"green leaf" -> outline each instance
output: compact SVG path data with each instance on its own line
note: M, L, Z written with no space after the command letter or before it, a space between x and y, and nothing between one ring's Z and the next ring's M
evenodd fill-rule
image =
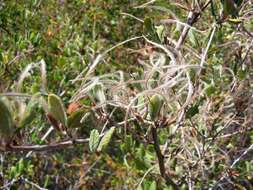
M154 29L154 25L152 19L150 17L146 17L144 20L144 32L149 33L153 33Z
M25 111L20 121L19 127L21 127L21 128L26 126L30 124L34 119L36 116L36 107L38 104L38 103L32 100L31 100L26 107Z
M199 47L199 43L197 38L194 32L196 32L192 29L190 29L189 32L189 39L191 43L192 43L194 47Z
M188 119L193 117L195 115L199 113L199 104L195 104L193 105L187 110L186 114L186 118L188 118Z
M205 94L209 97L213 95L216 91L216 89L214 85L210 84L211 85L207 85L204 89Z
M47 187L49 183L50 179L50 176L48 175L46 175L44 182L44 183L43 187Z
M53 94L49 94L48 96L48 100L49 112L54 118L55 119L65 126L67 126L67 117L65 109L61 99L57 95Z
M154 23L152 19L150 17L146 17L144 20L144 34L148 35L151 40L158 41L159 41L159 37Z
M212 1L211 2L211 12L217 22L217 14L218 12L216 4Z
M18 175L17 171L17 167L13 166L11 166L10 171L10 177L12 178L16 178Z
M12 116L8 106L7 105L4 101L4 100L0 98L0 133L1 137L6 138L7 138L11 137L14 131L14 124Z
M78 110L72 113L68 118L68 127L71 128L78 128L84 125L85 124L81 123L81 120L84 116L86 112L86 110L85 109L81 109L79 110Z
M25 168L24 164L24 160L22 159L20 159L18 163L17 170L17 171L20 175L24 170Z
M244 80L247 76L248 72L247 74L247 70L244 70L240 69L237 74L239 79L242 80Z
M156 190L157 188L156 187L156 183L157 182L153 181L150 186L149 189L150 190Z
M95 150L97 149L99 142L99 133L97 129L93 129L90 134L89 143L89 148L91 152L97 151Z
M112 136L115 130L115 127L111 127L105 134L101 140L98 147L97 151L101 151L106 148L109 143Z
M233 20L232 18L228 20L230 23L235 24L239 24L243 22L243 20L242 19L238 19L234 18Z
M165 41L164 40L165 34L165 29L164 25L158 25L160 26L155 26L156 30L156 32L161 42Z
M151 120L155 121L159 115L162 107L164 104L164 98L163 96L159 94L156 94L152 96L149 103L148 107Z

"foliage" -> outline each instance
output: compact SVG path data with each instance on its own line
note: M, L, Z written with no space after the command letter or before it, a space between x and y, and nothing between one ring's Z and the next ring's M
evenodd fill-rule
M253 189L252 144L253 139L252 126L253 122L252 73L253 53L252 49L253 35L252 2L248 0L177 0L173 1L157 0L152 1L80 0L40 0L20 1L11 0L0 2L0 31L2 39L0 43L0 152L0 189L136 189L140 190L169 189Z

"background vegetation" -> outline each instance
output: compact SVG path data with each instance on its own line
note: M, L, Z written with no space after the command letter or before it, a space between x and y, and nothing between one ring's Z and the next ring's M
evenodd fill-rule
M0 189L136 189L140 190L171 189L253 189L252 141L253 107L252 91L253 35L253 6L251 0L153 0L149 1L113 0L29 0L1 0L0 5L0 135L1 139L0 164Z

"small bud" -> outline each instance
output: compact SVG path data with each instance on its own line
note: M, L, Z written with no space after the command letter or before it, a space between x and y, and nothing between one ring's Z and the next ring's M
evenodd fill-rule
M164 103L164 98L163 96L159 94L156 94L152 96L149 103L148 108L151 120L155 121L159 115L162 107Z

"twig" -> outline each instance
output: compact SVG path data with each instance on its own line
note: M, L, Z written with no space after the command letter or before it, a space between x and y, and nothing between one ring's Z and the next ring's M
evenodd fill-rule
M230 167L231 169L234 168L235 165L247 154L253 149L253 144L250 145L252 146L250 146L236 159L234 161L231 165ZM211 189L215 189L218 185L219 186L222 181L226 178L228 178L229 181L229 176L227 172L226 172L224 176L219 179Z
M22 180L26 183L32 186L33 187L37 188L39 190L48 190L48 189L40 187L39 185L25 178L21 177L21 181Z
M175 56L173 52L167 47L165 47L165 46L158 43L154 42L150 40L145 37L143 38L149 43L157 47L158 48L162 49L167 55L171 60L173 65L177 65L177 61Z
M182 32L179 38L175 48L177 50L179 50L183 44L186 38L190 28L193 24L197 22L198 19L201 14L208 6L211 2L211 0L209 0L198 12L190 11L187 18L187 25L184 27Z
M190 28L193 24L195 21L196 23L197 17L200 15L195 13L194 15L194 12L189 12L187 22L188 25L184 27L182 32L179 38L175 48L177 50L179 50L184 42L186 38Z
M87 139L75 139L74 141L72 140L68 140L52 144L40 145L27 145L15 146L11 145L7 147L6 146L4 150L2 149L0 149L0 151L7 151L16 152L25 151L23 152L32 151L38 152L45 151L50 151L54 150L61 149L73 146L76 144L84 144L89 142L89 138L85 138ZM101 136L101 137L105 134L103 134L99 136Z
M138 6L133 7L135 8L144 8L150 4L154 3L156 0L152 0L150 1Z
M54 129L54 128L52 125L41 139L41 141L44 141L50 134ZM32 151L29 151L26 156L27 159L32 153Z
M250 152L253 148L253 144L250 144L252 145L248 147L239 157L235 160L234 161L230 167L231 168L233 168L245 155L249 153L249 150Z
M179 190L179 188L176 183L172 180L168 174L166 174L166 172L164 162L164 157L161 152L158 140L157 132L157 128L154 126L151 127L152 139L153 137L155 151L158 159L159 168L161 176L165 179L167 185L168 185L172 186L175 190Z
M153 166L151 167L147 170L138 184L136 189L138 189L142 186L141 185L145 178L148 174L149 173L153 170L155 166Z
M246 29L244 25L241 25L242 31L246 33L249 37L253 38L253 34Z
M204 52L201 56L200 64L200 68L198 72L198 75L196 76L200 77L200 75L203 69L202 69L204 65L206 57L207 57L207 54L210 47L213 39L214 37L215 31L216 33L217 26L214 24L211 35L209 39L208 43Z
M75 139L67 140L56 143L41 145L22 145L18 146L10 145L6 147L0 147L0 152L8 152L6 151L15 152L19 152L24 151L22 152L34 151L36 152L49 151L66 148L79 144L84 144L89 143L89 138L78 138L80 139ZM125 124L125 120L124 122L117 123L117 124L113 126L117 127ZM107 131L104 132L99 135L100 138L104 136L104 135ZM47 137L46 136L45 134L43 139ZM126 120L129 121L131 120ZM51 133L51 130L50 131Z
M34 51L34 48L30 48L25 51L20 53L17 54L19 55L17 55L11 60L6 64L9 65L10 65L22 58L27 56L26 55L26 54L30 54L31 53Z
M143 23L145 22L141 19L133 15L128 13L123 12L121 13L120 14L131 17L132 18L133 18L138 21Z
M10 187L19 180L17 179L12 179L11 181L7 183L0 187L1 190L7 189L11 189L8 187Z
M7 29L5 28L1 25L0 26L0 30L2 30L8 34L8 35L12 36L11 32Z
M209 141L213 141L214 139L219 140L219 139L231 137L238 134L241 134L252 131L253 129L253 125L252 127L244 129L245 130L240 130L240 129L234 132L227 134L223 134L225 135L218 136L223 130L219 131L216 136L218 137L213 138L215 137L213 137L208 138L205 140Z
M88 75L93 72L95 68L106 55L107 54L111 51L117 48L118 47L123 45L129 42L143 38L143 36L136 36L138 37L134 37L118 43L119 44L117 44L106 50L102 53L97 55L94 59L88 66L88 68L86 68L74 79L70 81L73 83L74 83L81 78L82 75L86 72L88 72L85 74L84 81L86 81ZM74 95L72 100L74 100L76 99L76 95Z
M17 97L26 98L30 99L32 96L32 95L21 93L10 92L6 93L0 93L0 98L2 96Z
M210 37L206 48L203 55L201 57L200 68L202 68L204 65L205 59L207 55L209 49L211 45L211 43L213 39L216 29L216 25L214 25L212 32ZM201 73L201 69L199 71L199 75Z

